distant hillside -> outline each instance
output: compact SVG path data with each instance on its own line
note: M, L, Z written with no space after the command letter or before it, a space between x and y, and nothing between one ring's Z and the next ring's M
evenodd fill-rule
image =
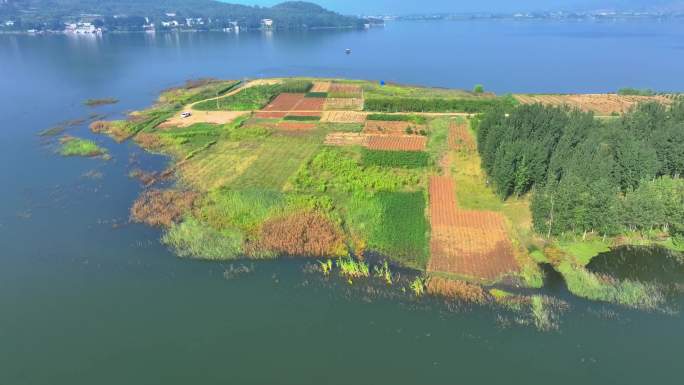
M218 29L228 26L230 21L237 21L241 28L259 28L262 19L273 19L275 29L335 28L360 28L363 24L363 20L356 17L344 16L311 3L297 1L287 2L271 7L256 7L234 4L230 4L212 0L0 0L0 21L6 29L6 21L14 21L12 28L17 30L36 29L62 29L65 22L94 21L108 29L119 30L132 30L141 29L146 20L159 24L163 21L175 20L183 24L187 18L203 18L202 24L193 25L194 29Z

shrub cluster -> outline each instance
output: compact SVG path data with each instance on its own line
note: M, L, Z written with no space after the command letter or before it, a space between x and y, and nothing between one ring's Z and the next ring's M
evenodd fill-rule
M516 103L512 97L494 98L449 99L437 98L388 98L374 97L365 99L365 105L364 110L369 111L394 112L461 112L472 113L483 112L498 106L512 107Z

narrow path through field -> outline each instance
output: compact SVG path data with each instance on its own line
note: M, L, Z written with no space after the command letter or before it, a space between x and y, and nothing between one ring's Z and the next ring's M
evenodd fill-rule
M488 281L494 281L518 269L513 252L513 247L506 230L505 220L501 212L465 210L458 207L456 196L457 187L450 173L452 156L447 155L442 163L444 176L431 176L429 183L430 214L432 235L430 244L431 258L428 264L428 273L445 273ZM470 149L469 143L474 143L466 126L453 125L449 142L451 149ZM452 140L451 137L462 139L464 141Z

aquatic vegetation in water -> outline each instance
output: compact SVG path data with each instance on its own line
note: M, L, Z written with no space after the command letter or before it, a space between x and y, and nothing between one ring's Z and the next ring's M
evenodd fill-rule
M546 305L542 296L536 295L531 297L531 311L535 325L539 330L550 330L555 326L551 318L551 315Z
M65 131L65 127L60 125L60 126L51 127L51 128L42 131L38 133L39 136L44 137L52 137L57 136L61 134Z
M253 264L247 265L242 264L238 265L231 264L224 270L223 275L226 280L232 280L240 277L244 275L252 273L255 271L255 267Z
M421 276L417 276L410 284L410 288L414 295L417 297L424 295L425 291L426 282L425 278Z
M61 148L59 151L62 156L72 156L93 157L100 156L107 157L107 150L97 145L94 141L69 136L65 136L60 139Z
M352 279L365 278L370 277L370 271L369 267L367 263L363 261L357 261L350 257L348 258L341 258L337 260L337 266L340 270L340 274L348 279L348 282L351 283Z
M94 98L96 99L89 99L84 102L84 105L91 107L95 107L104 105L115 104L119 102L119 100L115 98L98 98L100 99Z
M378 266L374 266L374 273L376 277L381 278L389 285L393 284L392 283L392 274L389 268L388 263L387 261L384 261L382 265Z
M439 277L435 276L430 278L427 282L427 292L430 294L450 298L459 299L467 303L485 304L491 300L491 295L480 286L475 284L468 283L464 281Z
M329 276L332 270L333 266L332 259L328 259L324 261L318 261L319 266L324 276Z

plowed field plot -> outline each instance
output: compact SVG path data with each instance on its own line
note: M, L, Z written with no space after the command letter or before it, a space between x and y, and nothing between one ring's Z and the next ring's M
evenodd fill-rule
M513 247L507 233L503 216L496 212L460 210L457 205L454 183L450 177L436 176L430 179L429 193L430 199L430 211L432 231L430 248L431 252L431 258L428 264L428 271L452 274L486 280L495 280L518 269L513 253Z
M286 116L297 116L316 117L320 117L322 116L322 112L318 111L291 111L293 112L286 113L285 112Z
M319 92L329 92L330 89L332 84L331 82L314 82L310 92L318 93Z
M322 111L324 107L326 99L324 98L303 98L290 110L297 111Z
M277 129L285 131L293 131L297 132L302 131L308 131L312 130L316 128L316 123L306 123L294 121L284 121L277 124Z
M353 146L357 145L362 146L366 145L368 140L368 136L360 133L351 133L338 132L334 133L331 133L327 135L324 142L326 145L337 146Z
M328 110L336 110L355 111L359 111L363 110L364 103L362 98L340 98L330 97L326 100L325 109Z
M266 119L249 119L243 123L241 128L247 129L258 128L274 129L277 128L278 120Z
M304 98L304 94L282 93L275 98L272 102L263 109L263 111L289 111L295 108Z
M409 129L413 132L415 132L426 129L424 125L417 125L413 123L405 121L378 121L370 120L365 123L365 126L363 132L368 134L379 135L406 135Z
M256 113L255 113L254 117L260 119L280 119L284 118L287 114L287 112L283 112L277 111L278 112L266 111L260 111Z
M558 106L565 105L578 108L585 111L591 111L601 115L610 115L614 113L624 113L637 104L646 101L656 101L665 104L671 104L671 100L663 96L639 96L608 94L583 94L581 95L515 95L516 99L521 103L526 104L532 104L539 103Z
M472 152L476 150L476 145L474 139L470 133L468 127L467 123L452 123L449 129L449 134L448 138L449 148L457 150L463 150L468 152Z
M366 113L351 111L327 111L323 113L321 121L329 123L363 123L366 118Z
M330 88L329 91L330 96L336 98L361 98L363 92L361 86L358 85L333 83Z
M378 135L369 135L367 142L366 147L372 150L395 151L424 151L426 148L427 138L422 136L412 136L408 135L400 136Z

